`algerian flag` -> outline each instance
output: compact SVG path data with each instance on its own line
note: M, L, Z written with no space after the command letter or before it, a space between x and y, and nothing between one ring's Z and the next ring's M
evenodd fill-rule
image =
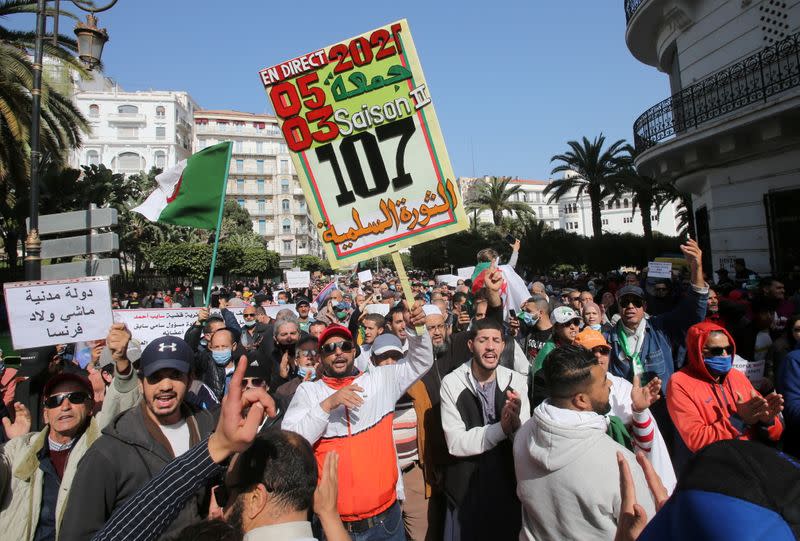
M149 220L204 229L217 229L226 190L232 144L228 141L204 149L156 176L157 187L142 204L132 210L143 215Z

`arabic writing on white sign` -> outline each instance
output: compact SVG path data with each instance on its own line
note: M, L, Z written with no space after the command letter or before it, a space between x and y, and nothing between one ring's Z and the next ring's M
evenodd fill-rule
M105 338L112 321L109 282L107 278L93 277L71 280L7 283L3 285L14 349L25 349L67 343Z

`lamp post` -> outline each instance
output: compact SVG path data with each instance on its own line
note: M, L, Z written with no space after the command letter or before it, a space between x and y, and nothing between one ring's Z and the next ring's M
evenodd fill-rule
M41 276L41 241L39 237L38 225L39 184L41 175L42 155L40 149L41 98L42 80L43 44L45 37L47 0L37 0L36 21L36 36L33 66L32 108L30 142L31 154L30 158L31 168L30 207L29 232L25 241L25 250L24 271L26 280L38 280ZM99 64L103 46L108 39L108 35L105 29L97 29L97 20L94 14L110 9L119 0L111 0L107 5L99 7L90 1L72 0L73 4L80 9L89 13L86 23L78 23L75 32L78 39L78 48L79 58L86 63L89 69L93 69ZM57 41L58 29L59 7L60 0L55 0L53 39Z

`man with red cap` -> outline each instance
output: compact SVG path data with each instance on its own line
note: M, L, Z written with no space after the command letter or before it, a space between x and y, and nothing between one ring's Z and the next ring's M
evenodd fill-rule
M3 448L0 457L0 531L5 539L57 539L77 465L86 451L100 437L100 428L92 416L94 392L90 380L76 373L64 372L49 379L43 390L44 420L47 424L41 431L27 433L31 425L30 412L20 404L16 404L16 419L13 425L5 425L11 439Z
M320 468L328 451L338 451L339 458L338 510L347 531L359 539L403 541L405 536L396 490L398 471L392 428L393 412L397 401L411 385L429 370L433 362L432 344L427 333L419 336L414 333L414 326L425 324L425 312L418 306L411 312L405 312L409 349L407 356L395 364L371 367L368 372L360 372L354 365L355 345L352 335L346 327L335 325L327 327L319 336L321 379L301 383L284 417L282 428L298 433L312 444Z

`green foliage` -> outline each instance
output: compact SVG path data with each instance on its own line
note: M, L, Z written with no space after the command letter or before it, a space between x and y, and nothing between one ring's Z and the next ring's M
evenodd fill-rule
M252 220L248 211L236 202L231 200L226 200L224 205L222 227L222 238L226 238L232 235L239 234L248 234L253 232Z
M199 282L208 278L213 251L213 244L179 244L168 243L155 246L147 250L147 259L157 273L186 277ZM241 276L272 276L277 272L280 258L278 254L260 246L244 247L226 242L220 242L218 250L215 273L223 275L234 274Z
M326 273L331 271L331 267L327 260L311 255L302 255L295 258L293 265L295 267L299 267L301 270L313 272L319 271Z
M667 237L654 232L652 241L648 242L644 237L631 234L605 234L601 239L581 236L561 229L552 230L545 227L543 223L534 219L524 218L508 225L508 230L522 241L517 270L520 275L530 272L536 274L545 273L561 266L604 271L626 266L645 266L648 260L648 253L659 254L679 251L679 241L677 237ZM499 252L502 262L507 262L512 250L496 227L462 232L411 247L412 267L430 272L445 270L443 262L456 268L475 265L477 252L490 246Z
M519 193L523 193L520 184L509 187L510 177L491 177L487 180L477 180L470 192L465 209L480 212L486 210L492 211L494 226L500 226L503 219L503 212L515 212L518 216L525 215L533 215L533 210L527 203L514 200L514 196Z

